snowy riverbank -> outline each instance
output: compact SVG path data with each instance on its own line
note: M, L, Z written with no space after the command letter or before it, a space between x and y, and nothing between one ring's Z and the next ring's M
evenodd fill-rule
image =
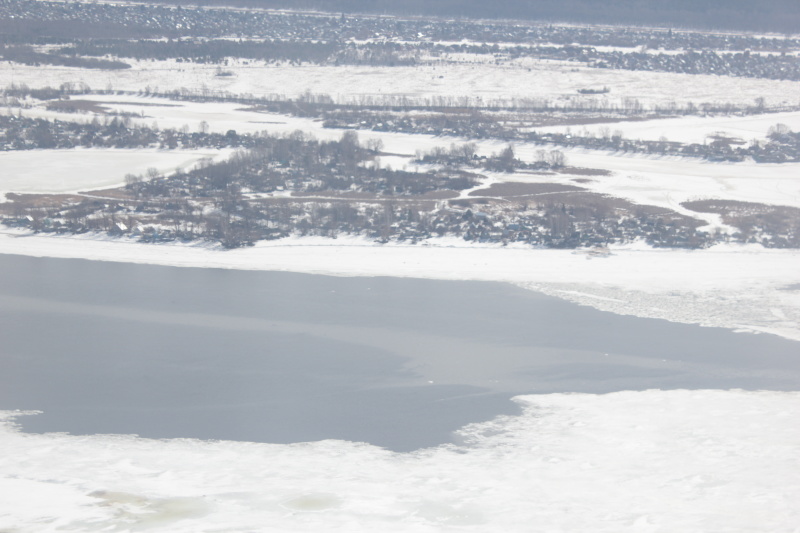
M255 247L225 251L206 244L143 244L127 239L113 239L103 236L47 236L6 229L0 233L0 253L46 257L73 258L190 267L286 271L341 276L386 276L507 282L603 310L624 314L742 330L767 332L800 341L800 250L767 250L759 246L719 246L706 250L651 249L643 244L613 248L608 256L594 256L584 251L537 249L522 246L472 245L460 239L440 239L415 245L379 244L360 238L294 238L258 243Z

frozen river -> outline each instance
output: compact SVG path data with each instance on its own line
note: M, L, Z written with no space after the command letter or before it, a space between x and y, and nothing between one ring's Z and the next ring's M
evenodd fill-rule
M467 424L518 411L510 397L520 394L690 388L796 390L800 387L800 343L768 335L754 335L605 313L500 283L420 280L383 277L346 278L287 273L184 268L0 255L0 409L41 410L42 414L18 419L28 432L129 433L158 438L185 437L283 443L329 439L362 441L402 451L449 442L453 431Z

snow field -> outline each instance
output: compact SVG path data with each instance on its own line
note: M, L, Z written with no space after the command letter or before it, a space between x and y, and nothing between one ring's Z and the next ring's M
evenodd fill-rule
M683 202L695 200L716 199L800 207L800 164L761 164L750 161L738 163L712 163L696 159L669 157L651 157L634 155L614 154L578 149L564 151L569 164L573 166L611 170L613 175L596 177L578 184L594 192L625 199L637 204L663 207L691 217L706 221L705 231L728 233L735 232L735 228L722 223L720 215L694 211L682 206ZM521 145L516 149L521 159L532 159L536 149L542 149L533 145ZM563 177L561 182L568 183Z
M800 519L800 454L800 427L793 423L800 414L800 396L797 392L652 391L599 394L559 394L517 397L524 413L461 429L464 446L447 445L405 454L392 453L370 445L333 440L289 445L180 439L156 440L110 435L22 434L11 426L17 413L3 412L0 428L0 484L5 504L0 514L0 528L23 533L62 531L131 531L210 532L214 531L303 532L341 530L356 532L524 531L669 532L795 532Z
M143 175L151 167L163 173L170 174L178 168L187 170L203 159L223 159L231 154L232 150L188 150L164 151L152 149L75 149L71 150L36 150L0 152L0 194L9 192L26 193L66 193L122 186L126 174Z
M447 96L479 97L489 100L519 97L561 100L570 99L621 102L632 97L644 105L675 103L725 103L753 105L756 98L763 97L767 105L798 104L800 82L718 76L588 68L577 63L525 58L503 64L487 64L484 57L476 56L475 63L464 63L464 59L406 67L337 66L269 64L231 59L225 69L234 72L234 77L216 77L217 65L155 61L124 60L132 65L132 69L109 71L48 66L35 67L0 61L0 66L10 82L26 84L31 87L58 86L62 83L83 81L94 89L112 88L116 90L137 91L180 88L260 95L279 94L297 96L309 91L335 97L356 98L360 95L400 95L412 97ZM579 96L578 89L606 86L612 90L607 97Z
M540 132L551 132L570 133L583 136L586 132L600 138L606 129L611 133L618 131L627 139L657 141L664 137L669 141L700 144L713 141L710 136L719 134L743 141L748 144L753 140L765 141L770 128L780 123L788 126L794 131L800 130L800 112L783 112L744 116L710 116L706 117L694 116L650 120L574 126L550 126L535 129Z
M343 130L324 130L321 123L310 119L250 111L240 104L217 102L197 103L134 95L92 95L76 95L72 99L85 99L95 101L114 112L131 113L129 118L133 124L148 127L155 126L160 129L178 129L188 128L189 133L199 131L202 123L211 133L225 133L232 128L239 133L255 133L266 131L277 133L291 133L298 130L326 132L330 138L340 138ZM24 108L14 107L7 108L5 112L14 114L21 113L23 117L86 123L90 123L95 116L102 121L105 116L88 113L69 113L49 110L40 106Z

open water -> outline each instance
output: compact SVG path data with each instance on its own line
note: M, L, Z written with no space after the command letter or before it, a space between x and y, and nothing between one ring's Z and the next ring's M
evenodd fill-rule
M500 283L443 281L394 278L348 278L288 273L184 268L0 255L0 409L41 410L42 414L18 419L27 432L124 433L156 438L178 437L283 443L333 439L364 441L401 452L455 440L458 427L518 411L510 398L518 394L692 388L797 390L800 385L800 343L768 335L755 335L606 313Z

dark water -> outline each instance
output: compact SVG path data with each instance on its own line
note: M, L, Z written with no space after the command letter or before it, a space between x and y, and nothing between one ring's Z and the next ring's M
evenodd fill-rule
M517 410L508 399L515 394L689 388L728 388L797 390L800 385L800 343L765 335L751 335L605 313L499 283L437 281L391 278L341 278L285 273L179 268L0 255L0 409L42 410L43 414L19 419L27 432L63 431L75 434L134 433L148 437L186 437L285 443L333 438L369 442L399 451L448 442L458 427Z

